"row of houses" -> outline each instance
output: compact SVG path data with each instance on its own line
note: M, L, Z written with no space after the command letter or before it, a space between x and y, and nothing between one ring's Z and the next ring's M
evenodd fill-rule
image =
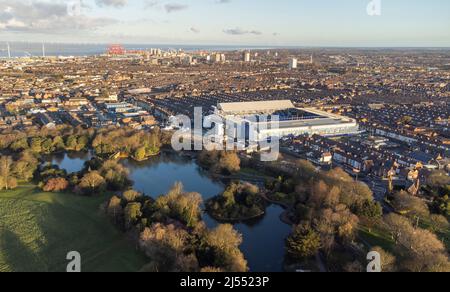
M398 166L398 173L405 169L405 173L419 165L430 170L440 169L450 171L450 159L439 154L427 153L420 151L395 151L382 147L372 146L360 142L372 139L381 143L387 143L386 139L379 137L352 138L334 139L315 135L310 137L305 136L294 139L294 147L306 154L308 160L320 165L335 164L342 166L352 171L375 175L381 177L386 177L388 173L392 168L395 162Z

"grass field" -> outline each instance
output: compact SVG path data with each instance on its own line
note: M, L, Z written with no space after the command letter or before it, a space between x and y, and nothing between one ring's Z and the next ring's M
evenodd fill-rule
M79 251L82 258L82 271L104 272L137 271L146 263L145 257L126 241L124 237L99 211L100 204L108 198L104 197L89 198L66 194L44 193L32 185L25 185L13 191L0 192L0 272L11 271L38 271L65 272L67 263L66 256L69 251Z
M382 230L378 228L374 227L369 229L367 226L361 225L359 228L359 232L358 234L359 238L369 249L373 247L378 246L382 248L387 251L392 251L395 244L393 240L389 234Z

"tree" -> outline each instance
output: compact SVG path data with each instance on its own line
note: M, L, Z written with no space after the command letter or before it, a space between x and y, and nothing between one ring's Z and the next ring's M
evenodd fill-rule
M201 165L207 168L211 169L212 172L220 173L229 174L235 173L240 171L240 160L236 152L218 151L209 151L205 150L200 153L198 160Z
M53 138L52 145L53 148L58 151L63 150L65 149L65 145L64 140L61 136L57 136Z
M115 191L123 190L127 188L131 185L131 181L128 179L129 171L122 165L116 161L112 160L107 160L99 170L100 174L105 178L107 185L108 189Z
M375 247L370 250L380 253L381 259L382 272L394 272L397 270L396 265L396 260L395 256L390 253L385 251L385 250L380 247Z
M413 272L423 272L450 271L450 264L448 258L447 251L443 243L432 233L430 231L419 228L414 228L408 219L396 214L390 214L385 217L386 226L391 232L396 243L396 250L399 255L399 265L402 269Z
M28 141L26 137L18 139L12 143L9 147L12 151L17 152L25 150L29 148Z
M198 162L203 166L207 168L210 168L214 166L214 164L216 164L219 159L219 152L214 150L215 151L210 151L204 150L199 154L198 158Z
M1 156L0 161L0 190L4 190L2 189L8 190L15 189L17 186L17 181L15 177L14 178L12 169L13 163L13 161L11 157L3 156Z
M450 225L446 217L441 215L435 214L434 214L430 216L430 222L431 228L435 231L449 230Z
M85 135L82 135L77 138L77 144L75 150L77 151L81 151L85 149L89 142L89 137Z
M104 155L108 155L120 152L134 157L138 149L143 147L145 150L145 157L158 153L160 146L159 133L156 131L147 132L143 131L139 131L129 128L106 128L98 131L96 136L92 143L92 147L96 150L97 154Z
M344 265L343 270L348 273L362 273L364 270L364 268L362 264L357 260L349 262Z
M135 202L138 198L142 197L142 194L134 190L128 190L123 193L123 197L125 201L129 203L130 202Z
M321 242L319 234L313 230L309 224L302 225L295 226L293 233L288 238L286 242L286 249L290 255L297 259L302 259L310 257L316 255L319 250L321 246Z
M326 178L335 182L353 183L354 181L352 177L346 172L341 168L337 167L339 168L335 168L325 173Z
M321 180L313 186L309 200L309 205L317 209L324 207L324 202L328 195L328 188L327 184L323 181Z
M240 234L234 229L232 225L228 224L221 224L207 234L205 240L208 245L215 247L221 250L232 250L239 247L242 243L243 239L241 234Z
M108 216L112 221L115 224L122 228L124 223L124 210L121 203L122 203L120 198L116 196L113 196L109 201L106 207L106 212Z
M147 156L146 149L145 147L141 147L137 149L134 153L134 159L138 161L142 161L146 159L146 154Z
M401 124L405 124L407 125L411 123L413 119L411 116L404 116L400 118L398 122Z
M177 228L173 225L166 225L158 223L146 228L140 235L139 244L141 248L152 261L148 266L146 270L154 271L173 272L195 272L199 270L199 265L195 255L189 250L189 234L183 229Z
M247 220L251 218L255 218L264 214L267 206L266 202L259 193L259 188L256 186L249 183L233 182L227 186L226 190L220 195L212 198L206 202L206 208L209 214L213 216L214 218L226 221L243 220Z
M232 225L226 224L224 225L220 225L206 234L204 240L204 244L209 248L213 250L214 256L214 264L211 266L223 268L225 271L232 272L247 272L248 270L247 263L242 253L239 249L239 247L242 243L242 235L235 230Z
M139 203L130 203L125 207L124 211L124 215L125 227L128 230L132 228L137 222L138 220L142 215L141 208L141 204Z
M373 201L373 194L369 187L364 183L360 182L356 182L352 180L351 182L346 182L341 184L342 194L340 202L344 204L353 210L361 208L362 205L369 201Z
M60 177L58 178L52 178L48 180L43 188L44 191L47 192L58 192L65 191L69 186L69 182L64 178Z
M433 188L438 189L442 188L446 186L450 185L450 176L448 176L446 172L441 170L437 170L439 171L433 171L430 175L427 180L427 184Z
M360 216L363 216L368 219L373 220L381 219L383 215L383 209L380 203L373 201L365 201L362 206L356 210L356 214Z
M31 139L30 145L30 149L35 153L41 153L42 151L42 145L43 139L40 137L35 137Z
M105 179L100 175L98 171L91 171L84 175L81 180L79 186L86 194L88 194L92 195L98 192L102 192L104 189L106 185Z
M429 231L418 228L413 231L415 232L410 232L403 234L400 238L400 244L402 247L399 252L403 255L403 260L401 263L402 267L407 270L413 272L450 272L450 264L448 258L447 251L444 245L434 234Z
M313 220L312 227L320 234L322 246L327 253L331 252L333 247L336 242L347 243L353 241L359 222L359 218L350 211L347 206L341 204L332 209L324 209L320 210Z
M44 153L48 154L54 152L53 143L52 139L46 138L42 140L41 147L41 152Z
M408 232L411 232L412 226L409 220L406 218L402 216L395 214L392 213L387 215L384 218L384 222L386 226L386 227L391 233L391 235L394 240L397 245L403 233L404 234Z
M200 222L201 216L201 210L202 198L200 194L196 193L188 193L184 192L182 183L176 183L166 196L162 196L157 199L155 203L156 212L155 216L159 217L168 219L168 218L178 220L185 224L189 227L193 228Z
M215 267L205 267L200 270L201 273L223 273L224 271L223 269Z
M411 195L403 191L402 191L395 194L392 203L397 212L405 212L408 216L412 216L424 218L428 218L430 215L429 209L426 203L419 198Z
M446 196L434 198L433 205L432 203L433 208L436 213L444 215L448 217L450 216L450 201L449 196L445 195Z
M22 180L29 181L33 178L34 174L38 168L39 164L39 162L31 151L27 150L21 152L19 158L16 162L14 166L14 174L17 178Z
M169 271L171 272L182 273L189 273L198 272L199 268L199 263L194 253L191 253L187 255L183 254L179 254L177 255L174 267Z
M230 174L236 173L240 171L240 160L238 156L235 152L222 152L220 156L221 156L219 160L218 165L217 167L223 172Z
M296 163L297 170L296 175L297 176L303 181L308 181L315 176L317 172L316 169L312 163L306 160L297 160Z
M78 145L77 139L78 139L76 135L71 135L67 137L66 142L66 149L69 150L76 150Z
M227 208L235 205L236 203L234 190L228 188L223 192L222 196L224 201L224 207Z

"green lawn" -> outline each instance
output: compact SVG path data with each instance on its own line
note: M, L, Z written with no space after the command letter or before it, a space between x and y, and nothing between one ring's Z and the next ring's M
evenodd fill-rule
M387 251L391 251L395 244L390 235L384 231L376 227L370 228L370 229L366 226L362 225L359 227L359 231L358 235L363 244L369 249L373 247L378 246L382 248Z
M92 198L83 197L67 194L44 193L32 185L24 185L13 191L0 192L0 272L11 271L38 271L65 272L67 263L66 256L69 251L77 251L81 253L82 261L82 271L108 271L137 271L146 263L146 259L141 253L136 251L134 246L127 242L123 234L116 230L114 226L99 211L100 204L107 200L107 196Z

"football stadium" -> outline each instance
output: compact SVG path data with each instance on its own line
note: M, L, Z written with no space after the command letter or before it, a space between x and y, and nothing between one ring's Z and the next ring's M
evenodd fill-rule
M259 142L266 137L281 137L305 135L305 134L312 135L316 134L324 136L336 136L349 135L359 133L359 126L355 119L333 114L312 108L298 108L289 100L276 100L274 101L242 102L234 103L221 103L217 105L216 113L228 121L232 121L236 125L236 129L243 129L239 136L237 132L235 137L240 137L244 136L247 141L252 134ZM279 121L272 120L274 116L277 116ZM261 119L259 118L267 115L268 119Z

